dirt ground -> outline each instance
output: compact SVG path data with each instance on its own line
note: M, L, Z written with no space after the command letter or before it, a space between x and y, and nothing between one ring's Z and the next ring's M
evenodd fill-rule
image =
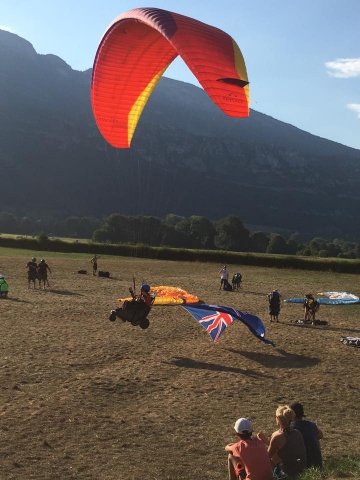
M299 399L304 405L308 419L315 420L325 435L322 445L325 461L330 455L360 454L359 389L359 349L345 346L339 341L341 336L360 336L360 306L321 306L318 317L329 322L328 326L299 326L290 322L302 317L302 305L283 304L278 324L269 324L266 296L273 287L278 288L283 298L330 290L344 290L360 294L358 278L353 275L279 270L229 265L230 275L238 271L243 275L243 286L239 292L219 291L219 271L222 265L104 257L99 260L99 268L111 272L111 279L93 277L88 259L49 256L45 257L51 269L50 288L44 291L27 288L25 257L0 257L0 272L6 275L10 288L10 299L0 299L1 341L0 372L0 480L55 479L134 480L201 479L218 480L227 478L225 444L235 440L233 426L236 419L243 416L250 418L256 431L261 429L269 436L275 429L275 410L278 405ZM127 294L134 274L139 285L143 279L152 285L179 285L208 303L233 306L259 316L265 323L268 338L275 342L276 347L267 346L253 336L241 322L231 324L215 345L207 333L182 307L154 307L149 315L150 326L146 331L119 321L108 322L109 311L117 306L116 299ZM78 275L77 270L88 269L88 275Z

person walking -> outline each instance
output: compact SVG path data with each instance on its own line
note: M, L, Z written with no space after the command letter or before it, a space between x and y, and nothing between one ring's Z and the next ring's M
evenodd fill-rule
M34 257L26 264L26 268L28 269L28 289L30 289L30 285L32 281L33 282L34 290L36 287L36 282L38 273L37 271L37 267L36 258Z
M45 291L46 285L47 282L48 286L49 286L47 275L48 270L51 274L51 270L48 265L45 261L46 260L42 259L39 264L38 267L38 272L39 288L41 288L42 281L43 283L43 288Z

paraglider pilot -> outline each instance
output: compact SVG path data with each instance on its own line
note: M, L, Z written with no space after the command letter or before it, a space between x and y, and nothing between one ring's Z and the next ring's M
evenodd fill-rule
M143 284L139 295L136 294L130 286L129 291L133 300L125 300L122 307L111 311L109 319L110 321L114 321L118 318L122 319L124 322L128 321L135 326L139 325L143 330L149 327L149 320L146 318L150 311L155 298L150 293L150 286L147 284Z
M142 284L140 294L137 296L134 292L132 287L129 288L129 291L134 301L143 301L150 308L154 301L154 299L150 294L150 286L147 284Z

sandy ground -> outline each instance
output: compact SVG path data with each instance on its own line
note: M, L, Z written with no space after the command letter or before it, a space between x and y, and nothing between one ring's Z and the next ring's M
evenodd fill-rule
M341 336L360 336L360 305L321 307L318 318L329 321L328 327L296 326L291 321L302 317L302 306L283 304L279 324L269 324L266 295L276 286L284 297L301 296L309 291L344 290L360 294L357 276L245 267L229 265L230 274L241 271L244 282L240 292L219 292L219 272L221 265L193 263L182 263L108 257L100 259L98 268L111 272L111 279L93 277L88 259L45 257L52 269L49 290L28 290L24 257L0 257L0 271L6 275L10 285L10 299L0 299L1 341L0 374L0 480L55 479L134 480L201 479L217 480L227 478L224 444L234 441L233 424L241 415L250 418L256 431L262 428L269 436L276 428L274 416L277 405L297 400L303 402L308 418L316 421L324 433L322 447L325 460L331 455L360 454L359 389L359 349L343 346L339 340ZM139 285L143 279L152 285L177 285L195 294L207 303L233 306L260 316L266 325L268 338L276 342L276 347L267 346L254 337L240 321L232 324L215 345L204 329L181 307L154 307L149 315L150 326L146 331L119 321L108 322L109 311L117 305L116 299L127 294L134 274ZM76 274L81 267L89 270L87 275Z

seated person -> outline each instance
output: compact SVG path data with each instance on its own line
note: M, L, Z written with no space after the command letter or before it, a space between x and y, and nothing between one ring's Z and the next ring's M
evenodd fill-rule
M257 480L273 480L271 464L267 451L266 446L260 439L252 436L252 426L250 421L245 418L239 418L234 425L235 433L239 440L237 443L228 444L224 449L228 454L228 467L230 480L246 479Z
M8 295L8 284L6 280L5 279L4 275L0 275L0 297L2 297L2 295L5 299Z
M150 294L150 289L151 287L147 284L143 284L141 287L140 294L136 296L131 286L129 290L134 301L139 302L143 302L150 308L154 301L154 297Z
M304 415L304 411L302 403L295 402L290 405L290 407L295 413L295 417L294 421L291 426L297 430L301 433L303 438L306 450L307 462L307 467L317 467L322 468L322 460L321 449L319 440L323 438L323 434L319 428L317 427L316 423L303 419Z
M268 453L274 467L280 467L285 474L290 475L296 475L302 472L307 466L306 451L302 435L299 431L294 429L291 424L295 417L295 413L288 405L279 407L276 411L276 423L279 428L272 434L270 442L262 432L259 432L257 436L268 446Z
M150 294L150 286L146 284L143 284L139 295L136 295L130 286L129 291L131 294L132 300L125 300L121 308L116 309L111 311L110 320L113 321L118 317L122 319L124 322L128 321L135 325L139 325L143 319L145 319L149 313L155 297Z

